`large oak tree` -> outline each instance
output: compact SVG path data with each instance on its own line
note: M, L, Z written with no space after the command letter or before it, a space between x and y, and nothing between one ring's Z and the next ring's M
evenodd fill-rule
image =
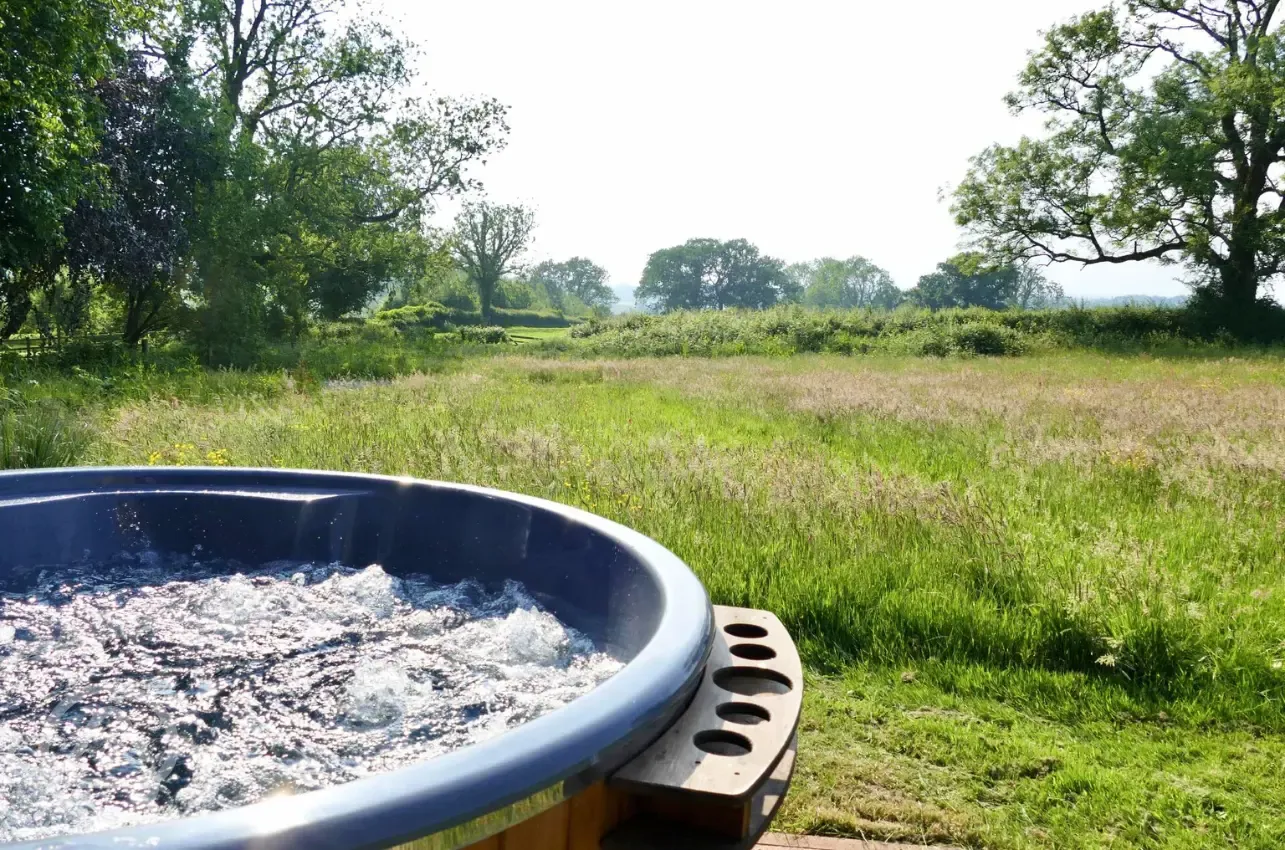
M497 285L503 277L517 270L520 257L528 245L534 226L534 211L520 205L498 205L484 200L465 204L456 219L452 245L456 262L477 288L482 316L488 321L493 314L492 307Z
M1256 310L1266 289L1285 269L1285 47L1279 31L1279 0L1129 0L1114 7L1080 16L1045 33L1044 47L1033 53L1008 103L1017 112L1032 110L1048 115L1047 136L989 148L975 158L966 179L956 188L953 208L959 223L970 229L983 251L1012 260L1032 259L1093 265L1152 260L1187 264L1202 292L1227 317L1242 321Z

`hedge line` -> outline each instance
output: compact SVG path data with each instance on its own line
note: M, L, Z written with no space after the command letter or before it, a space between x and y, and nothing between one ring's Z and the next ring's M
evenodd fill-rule
M484 324L480 311L451 308L435 302L379 311L370 321L389 326L401 331L416 329L431 329L441 331L455 327L472 326L481 326ZM557 328L569 327L579 321L551 311L508 309L497 308L493 310L491 325L503 327L523 326L528 327Z
M902 309L890 312L854 311L811 311L794 306L760 311L701 311L651 315L635 314L588 322L571 330L575 348L586 352L622 356L749 354L783 354L805 352L867 353L879 351L932 355L966 353L990 355L1019 354L1035 348L1127 344L1207 338L1195 316L1183 308L1137 307L1027 311L994 311L978 308L937 311Z

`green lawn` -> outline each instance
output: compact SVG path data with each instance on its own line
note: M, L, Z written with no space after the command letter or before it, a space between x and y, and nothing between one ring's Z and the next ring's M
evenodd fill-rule
M103 423L87 452L93 463L206 463L345 469L456 480L522 491L585 507L633 526L673 549L698 572L716 602L770 608L792 628L809 669L798 774L779 827L833 834L949 842L972 847L1282 847L1285 840L1285 428L1285 369L1277 359L1158 359L1065 353L1019 359L949 360L816 357L710 360L562 361L511 356L457 360L437 373L366 386L262 384L212 375L225 389L94 403Z

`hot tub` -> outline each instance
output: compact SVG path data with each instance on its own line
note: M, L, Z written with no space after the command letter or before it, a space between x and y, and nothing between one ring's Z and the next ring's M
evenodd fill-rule
M712 608L703 587L682 562L656 542L610 521L552 502L475 487L366 475L250 469L102 468L0 474L0 589L21 592L46 567L137 550L183 553L198 547L210 556L255 565L284 560L362 565L377 563L390 573L429 573L438 581L517 579L558 619L583 633L626 665L607 681L565 706L483 742L389 773L225 811L101 833L44 840L11 847L143 847L227 850L234 848L407 848L448 850L488 841L497 845L594 848L634 812L670 812L677 821L743 839L756 831L772 802L749 803L772 790L767 780L787 778L800 691L797 656L776 619L761 613ZM758 760L744 772L730 768L738 757ZM690 815L692 800L715 816ZM737 782L721 783L717 773L737 774ZM738 634L755 644L737 651Z

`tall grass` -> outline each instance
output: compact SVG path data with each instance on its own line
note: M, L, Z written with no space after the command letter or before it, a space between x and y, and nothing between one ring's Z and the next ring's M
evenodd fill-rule
M1022 360L971 369L901 360L858 371L838 360L669 365L648 361L608 364L478 362L466 371L364 389L287 396L251 411L239 403L196 410L159 403L132 409L95 451L102 462L173 461L170 446L192 444L192 459L223 451L234 464L353 469L485 483L579 504L650 533L689 560L718 601L774 609L792 626L813 663L827 670L862 660L891 664L933 658L998 667L1071 672L1112 684L1131 699L1173 701L1170 712L1222 722L1249 717L1285 732L1285 573L1277 515L1267 508L1285 502L1285 443L1272 412L1285 403L1285 389L1248 368L1228 368L1219 380L1248 382L1203 390L1199 364L1175 380L1167 363L1145 381L1085 378L1060 361Z
M1285 371L1279 358L1203 347L1198 358L1036 350L1025 357L949 359L886 355L604 360L462 356L459 350L397 344L368 356L341 352L370 343L361 328L324 342L333 359L295 357L267 374L132 365L73 374L32 367L9 379L24 390L23 415L42 397L66 398L97 427L81 458L89 463L218 464L342 469L463 481L541 495L618 519L669 546L696 570L716 602L772 609L788 623L806 660L808 689L798 771L782 823L789 828L986 848L1284 847L1285 671ZM666 327L732 327L738 318L703 313L660 322ZM412 362L426 367L402 379L328 382L324 376L391 377ZM961 313L949 333L968 333L973 319ZM619 331L583 336L577 346Z
M57 402L47 401L25 404L17 395L0 388L0 470L11 470L74 465L81 459L89 442L89 434L81 421Z

